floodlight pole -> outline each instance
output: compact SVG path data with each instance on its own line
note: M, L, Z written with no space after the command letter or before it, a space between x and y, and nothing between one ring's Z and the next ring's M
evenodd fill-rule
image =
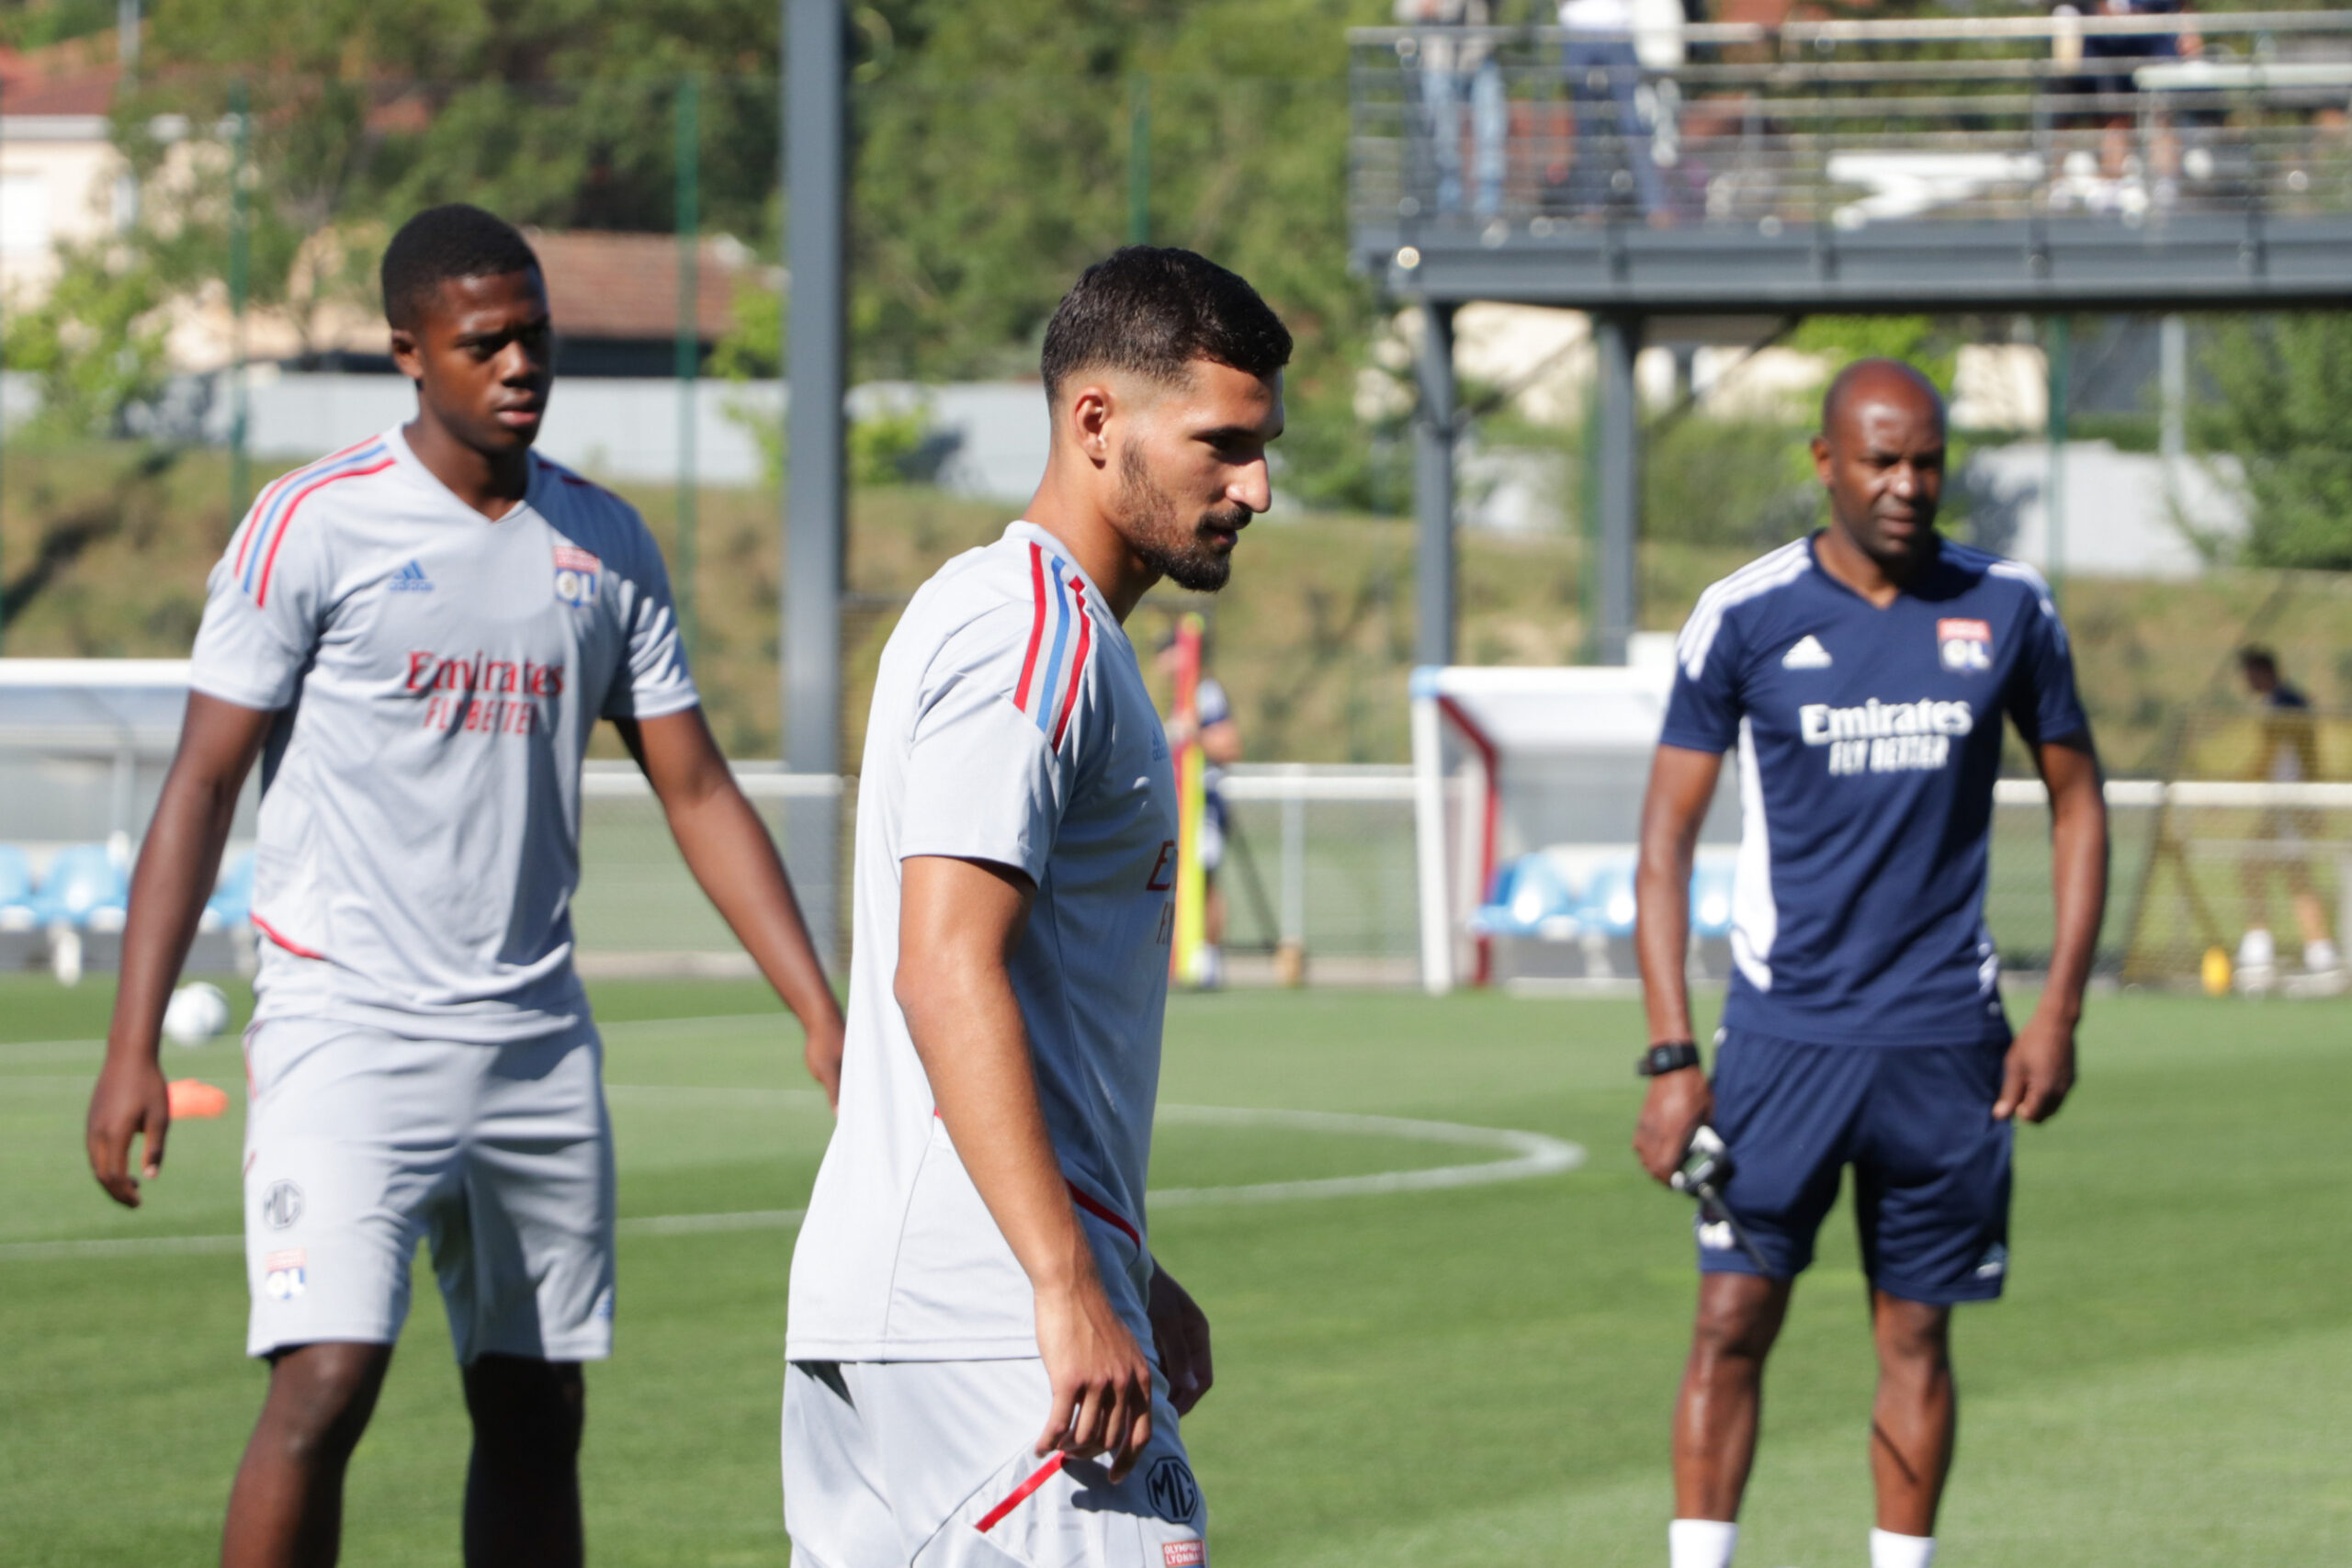
M675 145L675 227L679 248L679 299L673 344L673 373L677 384L676 569L673 591L681 633L690 661L696 651L697 505L697 385L701 356L699 281L699 79L689 74L680 80L673 107Z
M1417 528L1416 662L1424 667L1453 665L1456 649L1455 453L1458 437L1458 397L1453 361L1453 304L1430 299L1421 306L1422 333L1419 368L1420 399L1415 425Z
M1596 501L1598 504L1597 557L1600 663L1623 666L1637 612L1635 542L1638 536L1639 479L1639 430L1634 367L1641 329L1640 319L1604 311L1591 318L1598 362L1599 401Z
M783 634L784 759L795 772L832 774L840 773L840 596L843 585L844 482L846 130L844 21L841 0L785 0L786 54L784 113L786 139L788 310L786 367L786 596Z

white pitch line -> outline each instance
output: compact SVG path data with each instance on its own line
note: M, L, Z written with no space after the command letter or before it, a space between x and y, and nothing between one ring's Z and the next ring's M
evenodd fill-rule
M1163 1123L1237 1127L1275 1127L1323 1134L1364 1135L1502 1151L1511 1157L1471 1164L1235 1186L1158 1190L1148 1194L1148 1204L1158 1209L1329 1199L1458 1189L1537 1179L1580 1168L1587 1156L1579 1145L1531 1132L1385 1116L1294 1110L1162 1104L1157 1117ZM0 1244L0 1262L35 1262L141 1256L234 1254L244 1249L242 1235L135 1237ZM805 1218L805 1208L631 1217L616 1222L618 1235L672 1235L790 1228ZM823 1100L817 1091L616 1084L606 1089L628 1102L695 1106L800 1106Z

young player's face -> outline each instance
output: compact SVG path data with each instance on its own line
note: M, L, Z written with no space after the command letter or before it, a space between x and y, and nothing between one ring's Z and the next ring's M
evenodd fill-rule
M1942 411L1937 400L1910 380L1890 377L1857 387L1847 398L1824 435L1814 440L1816 472L1828 491L1835 525L1868 557L1885 565L1901 567L1931 551L1944 469L1945 436Z
M1272 500L1267 447L1282 433L1283 417L1279 374L1264 378L1206 360L1195 361L1185 385L1141 389L1114 404L1122 413L1106 431L1117 454L1111 517L1131 549L1161 575L1192 592L1215 592L1226 583L1240 532Z
M393 330L394 358L401 371L417 383L424 412L465 446L489 456L519 452L531 445L538 432L552 378L551 320L541 274L535 270L443 281L413 328Z

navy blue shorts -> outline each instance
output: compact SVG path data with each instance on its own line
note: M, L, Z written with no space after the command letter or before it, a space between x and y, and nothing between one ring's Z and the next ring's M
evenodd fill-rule
M1818 1228L1836 1200L1843 1166L1854 1167L1857 1218L1864 1271L1875 1287L1897 1297L1938 1305L1998 1297L2007 1273L2013 1124L1991 1118L2002 1081L2007 1043L1880 1047L1811 1044L1727 1030L1720 1037L1713 1078L1714 1124L1730 1149L1735 1169L1722 1195L1775 1278L1792 1278L1811 1264ZM1722 1227L1701 1224L1699 1258L1702 1271L1758 1273L1755 1264Z

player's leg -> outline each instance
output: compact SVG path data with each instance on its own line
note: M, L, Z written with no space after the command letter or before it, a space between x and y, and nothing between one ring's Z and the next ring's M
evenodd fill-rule
M322 1568L337 1560L344 1485L348 1461L371 1416L392 1351L391 1345L334 1342L292 1347L274 1355L266 1404L242 1459L231 1496L221 1555L223 1568Z
M1721 1035L1714 1066L1714 1124L1728 1146L1734 1168L1722 1194L1739 1232L1763 1256L1763 1268L1750 1258L1730 1225L1701 1217L1697 1229L1701 1285L1691 1348L1676 1408L1673 1442L1677 1507L1669 1540L1674 1568L1722 1568L1732 1560L1736 1519L1755 1452L1764 1365L1784 1317L1794 1278L1810 1265L1817 1229L1834 1201L1867 1085L1871 1053L1854 1048L1812 1045L1734 1031Z
M1874 1054L1877 1067L1856 1163L1856 1213L1881 1371L1871 1439L1878 1527L1871 1548L1878 1568L1923 1568L1934 1553L1934 1525L1955 1448L1957 1393L1949 1349L1949 1310L1959 1303L1996 1299L2003 1289L2008 1265L2007 1228L2014 1127L1990 1116L2002 1079L2006 1042L1966 1045L1888 1048Z
M1718 1271L1702 1275L1692 1342L1677 1403L1672 1434L1677 1519L1680 1521L1735 1521L1753 1461L1760 1413L1762 1378L1766 1360L1783 1322L1794 1280Z
M308 1020L274 1020L249 1031L245 1056L252 1095L247 1122L244 1186L251 1314L247 1353L272 1361L269 1393L234 1482L223 1539L223 1562L240 1568L333 1562L337 1550L345 1469L370 1415L409 1304L409 1266L426 1209L453 1169L454 1147L445 1113L432 1102L415 1043Z
M494 1354L483 1354L461 1371L473 1432L464 1512L464 1560L470 1568L571 1568L582 1561L583 1544L577 1460L584 1418L584 1381L578 1364Z
M1950 1306L1911 1301L1873 1289L1871 1295L1872 1330L1880 1370L1872 1414L1871 1453L1878 1529L1901 1536L1930 1539L1951 1459L1956 1431L1956 1396L1949 1348Z
M577 1564L583 1551L576 1461L584 1416L583 1361L604 1359L610 1351L614 1294L614 1177L609 1126L600 1084L601 1046L592 1027L494 1046L454 1045L452 1094L470 1105L461 1193L433 1214L433 1252L475 1430L465 1506L466 1562L472 1566Z
M2296 813L2295 832L2281 837L2281 847L2290 852L2283 863L2284 877L2301 940L2304 969L2310 975L2328 975L2340 968L2340 956L2331 935L2326 911L2316 889L2310 861L2301 850L2312 826L2303 813Z

